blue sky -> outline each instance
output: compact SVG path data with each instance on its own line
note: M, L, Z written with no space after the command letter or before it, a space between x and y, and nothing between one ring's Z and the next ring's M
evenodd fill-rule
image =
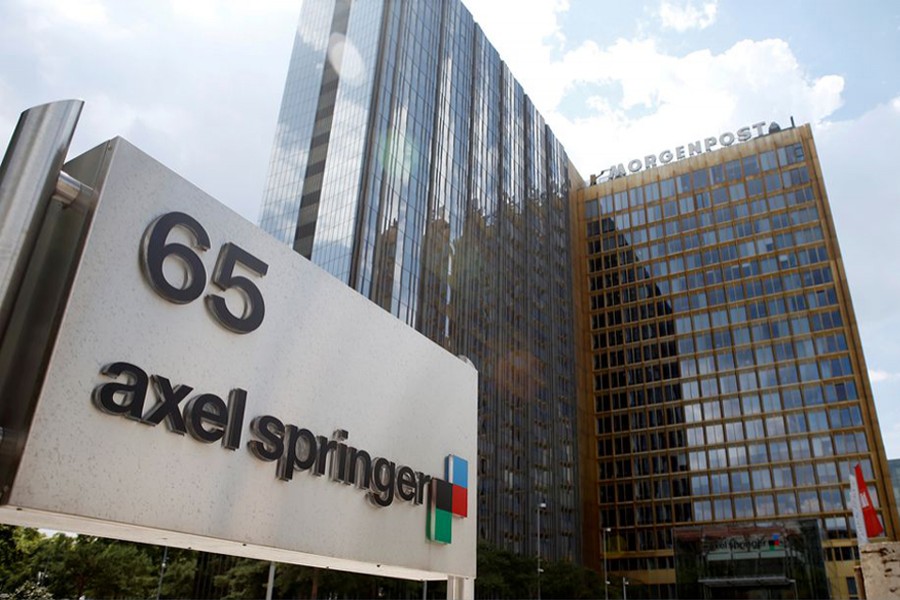
M889 457L900 458L900 276L894 265L900 257L900 178L895 177L900 124L900 3L889 1L754 1L464 0L564 145L583 176L617 163L760 121L811 123L814 130ZM21 109L55 99L79 96L88 102L71 151L72 156L116 135L122 135L247 218L256 220L299 8L296 0L132 0L4 0L0 5L0 142L9 138Z
M831 0L811 0L791 2L760 0L753 2L720 2L668 3L675 8L692 6L701 11L706 6L715 6L715 16L705 28L693 27L682 31L664 26L658 13L662 3L619 3L614 9L610 3L600 3L590 0L572 0L559 21L569 45L577 45L589 40L652 37L667 51L683 55L693 51L707 49L717 55L743 39L756 40L779 39L787 42L802 68L812 75L830 73L841 75L847 82L843 106L832 116L845 118L857 116L873 102L886 102L897 94L896 66L896 58L900 53L900 7L890 1L857 3Z

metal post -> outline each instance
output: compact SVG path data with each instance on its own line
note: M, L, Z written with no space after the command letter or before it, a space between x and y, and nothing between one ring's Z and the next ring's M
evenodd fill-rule
M276 563L274 561L270 561L267 584L266 595L266 600L272 600L273 597L274 579L276 567Z
M425 600L427 599L427 585L428 581L427 580L423 580L423 588L422 599Z
M603 565L604 587L604 594L605 600L609 600L608 589L609 582L607 558L608 550L606 534L607 533L611 532L611 528L605 527L601 529L601 533L603 549Z
M541 564L541 529L540 522L541 512L546 506L546 502L539 502L537 510L537 600L541 600L541 575L542 571Z
M164 552L161 564L157 591L156 596L156 600L160 600L161 592L165 571L167 564L167 556L168 546L164 547Z
M41 221L55 189L83 104L81 100L65 100L34 107L22 113L0 168L0 340L5 332L15 296L36 240Z
M450 575L448 575L447 582L447 600L474 600L475 595L474 590L474 579Z
M627 587L629 584L629 582L627 578L623 576L622 579L622 588L623 600L627 600Z

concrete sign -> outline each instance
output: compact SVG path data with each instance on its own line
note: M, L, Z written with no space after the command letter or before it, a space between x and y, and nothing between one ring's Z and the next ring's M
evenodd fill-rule
M0 521L417 580L475 576L477 373L470 363L451 355L123 140L115 139L76 161L69 174L93 181L99 198L11 489L0 511Z

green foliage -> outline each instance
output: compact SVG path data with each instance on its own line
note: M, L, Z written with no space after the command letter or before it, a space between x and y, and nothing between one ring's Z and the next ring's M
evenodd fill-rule
M48 537L34 529L0 526L0 593L17 598L76 598L83 596L95 598L129 598L148 597L155 589L154 564L150 556L152 547L89 536L70 536L60 533Z
M561 561L547 563L541 577L542 598L552 599L571 598L597 598L602 597L604 592L603 587L602 577L592 570L581 567L570 562Z
M224 587L229 591L223 600L231 600L265 598L269 566L269 562L247 559L240 559L235 565L224 574L216 577L216 585Z
M191 598L195 596L194 586L196 574L198 567L198 552L173 548L169 548L167 554L167 562L163 578L163 584L161 590L161 598ZM154 568L154 586L158 585L159 569L163 548L149 547L147 549L157 551L152 557ZM154 599L156 587L152 590Z
M280 598L422 598L422 584L418 582L392 579L325 569L278 563L276 567L273 596ZM268 576L269 562L240 558L235 565L224 574L216 578L216 584L227 589L226 599L260 598L265 596L265 588ZM446 596L446 589L442 583L429 583L429 598L442 598Z
M536 598L538 582L536 558L517 555L482 542L478 544L477 567L477 578L475 582L475 594L478 599ZM602 578L593 571L565 561L555 562L541 561L542 572L540 578L541 597L545 599L579 598L598 598L603 596Z
M494 599L519 598L532 597L536 595L537 581L537 566L536 559L532 557L524 557L505 550L498 549L479 541L477 552L477 578L475 584L476 598Z
M42 571L44 584L55 597L71 597L78 598L84 595L93 598L148 597L153 590L156 582L154 565L147 553L146 548L130 543L89 536L69 536L59 533L45 541L34 555Z
M52 594L44 587L38 584L31 582L24 582L12 595L5 593L0 594L0 600L53 600Z
M29 581L29 574L34 561L34 555L38 549L43 536L36 529L21 528L5 525L0 525L0 593L11 594L18 591L21 586Z
M164 548L94 537L59 534L49 536L33 529L0 526L0 600L24 598L38 600L57 598L152 598L156 596ZM214 597L235 600L265 597L270 562L168 548L160 598ZM400 580L278 563L274 583L274 598L422 598L422 582ZM479 543L477 553L476 598L483 599L532 598L537 596L537 560ZM602 581L596 573L570 563L543 561L540 582L542 598L597 598L603 595ZM443 598L447 594L444 582L428 582L427 598Z

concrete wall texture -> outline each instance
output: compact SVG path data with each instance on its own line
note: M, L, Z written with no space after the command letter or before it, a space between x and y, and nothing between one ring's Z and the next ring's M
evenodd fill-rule
M900 599L900 542L885 542L869 544L861 548L861 565L864 584L864 597L868 598L889 599Z

